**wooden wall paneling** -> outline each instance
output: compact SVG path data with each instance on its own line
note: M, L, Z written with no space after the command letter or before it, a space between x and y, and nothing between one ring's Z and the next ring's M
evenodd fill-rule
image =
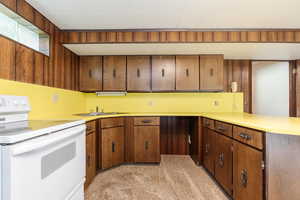
M296 31L295 34L295 42L300 42L300 31Z
M50 71L49 58L48 56L44 56L44 74L43 72L44 85L49 86L50 86L50 75L49 77Z
M213 32L203 32L203 41L206 42L213 42Z
M273 31L268 31L268 42L277 42L278 38L277 37L277 32Z
M67 33L68 37L68 41L71 43L85 43L86 41L86 32L64 32Z
M202 127L202 118L200 117L191 118L190 124L191 128L190 134L191 136L191 138L190 153L191 157L197 165L201 165L202 163L202 134L203 136Z
M247 36L247 32L246 31L242 31L241 33L240 31L240 42L248 42Z
M35 13L34 20L34 24L42 30L45 30L45 19L43 15L36 10L34 10L34 15Z
M167 32L159 32L160 37L159 35L160 41L161 42L167 42Z
M203 40L203 32L196 32L197 36L197 42L202 42Z
M51 36L50 29L50 25L51 23L48 19L44 17L44 31L49 34L50 38Z
M232 78L228 75L231 75L232 70L231 66L232 67L231 61L229 60L224 60L224 91L227 92L231 92L230 83L232 82L230 78Z
M104 42L106 42L107 34L106 32L99 32L99 39L101 43Z
M24 0L17 0L17 13L23 17L30 22L34 23L35 14L34 13L34 8L28 3Z
M284 32L284 42L291 42L295 41L295 33L292 31L286 31L288 32Z
M297 60L296 63L296 84L295 82L296 86L296 116L299 117L300 117L300 60Z
M148 32L148 36L149 42L159 42L160 40L160 33L158 32Z
M260 32L256 31L251 31L247 32L247 41L250 42L259 42L260 40Z
M167 41L170 42L179 42L180 40L180 36L179 32L172 31L174 32L167 32Z
M297 104L296 100L297 92L296 88L297 74L297 61L289 61L289 116L292 117L296 117L297 115Z
M133 38L134 42L147 42L148 40L148 32L134 32L133 34Z
M197 40L197 32L193 32L189 31L187 32L186 33L186 42L196 42Z
M179 32L179 41L182 42L186 42L187 38L187 32L186 31L183 31Z
M243 91L242 90L242 72L241 61L239 60L233 60L232 63L233 63L232 68L232 80L233 82L237 82L238 89L236 90L239 92Z
M55 58L55 46L56 48L55 41L55 26L50 21L49 27L50 39L49 43L50 42L49 48L50 48L49 65L49 86L54 87L54 74Z
M19 81L29 83L34 83L34 51L31 49L24 46L20 44L16 44L16 80Z
M107 32L106 35L106 42L116 42L117 40L117 36L116 32Z
M214 32L213 34L214 42L228 42L228 32Z
M11 80L15 80L16 76L15 54L16 54L16 43L11 40L8 39L1 36L0 37L0 47L1 45L0 52L0 78L5 79Z
M71 90L72 88L72 81L71 60L71 51L65 48L64 49L64 88L67 89Z
M87 32L86 35L86 42L89 43L95 43L100 42L99 33L100 32L95 32L89 31L91 32Z
M132 42L133 40L133 33L131 32L118 32L117 35L117 41L120 42Z
M44 55L40 53L36 52L34 52L34 83L36 84L43 85L44 83Z
M261 31L261 42L268 42L268 32L266 31Z
M251 76L252 78L251 72L252 74L251 67L251 61L249 60L243 60L239 63L241 63L242 77L242 82L241 91L243 92L244 96L244 112L251 113L252 111L252 98L251 94L252 88L252 83Z
M229 32L228 34L228 38L229 42L240 42L241 40L241 33L239 32Z
M7 7L14 11L16 11L17 7L16 9L17 5L17 0L0 0L0 4L1 3Z

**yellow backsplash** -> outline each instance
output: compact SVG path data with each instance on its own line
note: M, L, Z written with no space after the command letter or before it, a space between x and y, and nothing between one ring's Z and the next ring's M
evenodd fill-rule
M0 79L0 95L7 95L28 96L30 101L31 109L30 116L29 114L30 119L58 119L76 113L80 113L85 112L86 108L85 97L84 93L67 90L36 85Z
M86 98L86 105L87 111L95 111L97 105L99 109L103 108L105 112L111 112L115 111L120 112L243 112L243 93L128 93L127 96L109 97L98 97L94 94L85 94Z

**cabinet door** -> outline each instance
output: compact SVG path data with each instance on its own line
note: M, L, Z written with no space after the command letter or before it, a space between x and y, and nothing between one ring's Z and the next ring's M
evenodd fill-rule
M86 177L85 188L91 183L96 174L96 136L95 132L91 132L93 133L89 133L86 137Z
M233 165L232 167L233 161L233 154L232 150L233 140L229 138L219 134L217 134L216 145L216 152L215 173L215 178L226 191L228 194L232 195L232 175Z
M215 168L215 143L216 133L213 131L207 128L204 128L203 135L203 165L213 176L215 172L215 170L214 170Z
M34 52L34 64L35 62L34 69L34 83L37 84L43 85L44 83L44 55L40 53L36 52Z
M29 83L33 83L34 81L34 53L31 49L26 47L19 44L17 44L16 47L16 80L19 81Z
M263 200L263 172L262 168L263 154L259 151L238 142L234 142L234 167L233 169L234 199L243 200Z
M150 56L128 56L127 59L127 90L130 91L149 91L151 90L150 81L151 75Z
M124 128L122 127L118 127L114 128L111 129L113 129L112 132L113 136L112 137L112 166L116 166L122 164L124 161Z
M200 77L199 70L199 57L197 56L176 56L176 90L181 91L194 91L199 90L199 75Z
M81 56L80 59L80 91L101 91L102 89L102 57L100 56Z
M113 130L112 128L107 128L109 129L102 129L101 132L101 169L106 169L112 167L112 150Z
M150 162L151 163L160 162L160 138L159 133L160 129L159 126L135 126L134 129L134 136L135 158L135 162L139 162L144 163Z
M224 83L223 82L223 76L224 76L223 72L224 68L223 63L223 55L206 55L204 56L200 56L200 90L209 91L222 91Z
M0 52L0 78L5 79L11 80L15 80L15 53L16 47L15 42L0 36L0 47L1 45Z
M152 59L152 90L155 91L174 91L175 89L175 56L153 56Z
M106 91L125 91L126 89L126 56L104 56L103 73L103 90Z

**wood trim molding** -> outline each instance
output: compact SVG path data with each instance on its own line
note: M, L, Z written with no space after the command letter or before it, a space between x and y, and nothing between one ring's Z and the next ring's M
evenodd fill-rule
M300 30L287 29L285 30L271 30L219 30L209 31L173 30L164 31L158 30L147 30L149 31L141 30L133 30L129 31L125 30L109 30L105 31L101 30L86 30L88 31L80 30L66 30L62 31L62 43L67 44L82 44L105 43L300 43ZM93 37L86 37L86 35L93 35Z

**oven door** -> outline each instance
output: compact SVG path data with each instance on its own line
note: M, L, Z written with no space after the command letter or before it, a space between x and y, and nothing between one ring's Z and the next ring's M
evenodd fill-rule
M2 183L3 191L3 200L60 200L73 199L78 192L82 191L85 177L85 125L81 125L47 135L16 144L4 147L2 151L3 171Z

